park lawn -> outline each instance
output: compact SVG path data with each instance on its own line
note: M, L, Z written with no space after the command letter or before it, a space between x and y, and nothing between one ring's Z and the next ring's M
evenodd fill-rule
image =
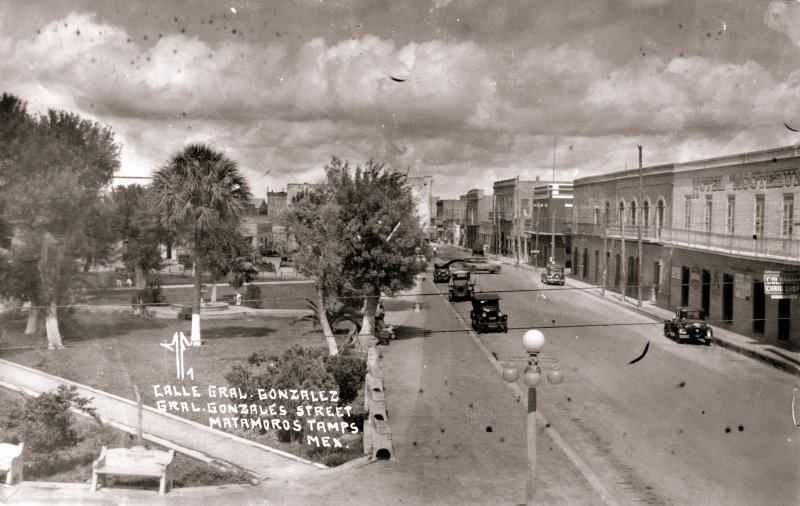
M261 288L262 294L261 309L306 309L306 300L315 297L313 283L293 283L289 284L277 283L255 285ZM103 290L95 297L90 298L84 303L88 305L113 306L130 306L133 296L139 291L134 288ZM172 287L162 286L162 293L166 299L164 305L179 304L191 304L193 295L193 287ZM217 289L217 300L227 297L231 299L236 290L226 284L218 284ZM211 285L206 285L204 297L206 301L210 300ZM244 287L240 293L245 293Z
M129 447L137 444L136 438L132 435L108 426L103 426L85 417L73 414L74 425L79 435L79 442L73 447L49 455L49 461L32 463L29 455L25 455L26 461L24 476L27 481L42 481L66 483L87 483L91 481L93 461L98 458L103 446L116 447ZM203 486L251 483L252 476L245 471L234 468L224 470L218 469L177 452L172 465L175 487ZM109 476L108 487L118 483L128 487L133 486L158 489L158 479L113 477ZM8 410L12 404L20 404L25 401L23 395L0 387L0 410ZM158 445L147 445L158 449Z
M144 405L156 408L154 385L197 385L204 391L210 386L229 386L224 376L234 365L244 363L252 353L262 351L270 355L279 355L294 345L326 348L324 337L307 322L295 323L297 319L262 316L228 320L209 319L202 322L203 346L189 348L184 356L186 370L193 368L194 381L188 378L183 382L176 381L175 354L159 344L170 342L175 332L182 332L190 338L190 322L176 319L135 318L126 313L80 313L75 316L75 322L63 325L64 350L47 350L45 337L24 336L25 318L3 322L6 332L4 341L0 345L0 358L27 366L135 401L134 384L138 387ZM242 430L238 435L305 458L310 458L310 446L279 442L273 430L260 435ZM208 425L208 414L172 412L204 425ZM284 287L306 285L279 285Z

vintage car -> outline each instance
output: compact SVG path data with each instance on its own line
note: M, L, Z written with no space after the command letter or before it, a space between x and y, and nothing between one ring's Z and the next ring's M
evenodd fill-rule
M564 267L560 265L554 264L550 264L546 266L545 271L541 275L541 282L548 285L552 284L561 285L563 286L565 282Z
M485 256L485 251L483 245L478 245L480 246L474 246L472 249L472 255L475 256Z
M448 288L450 301L461 300L468 300L472 297L474 290L474 282L471 280L470 273L466 271L456 270L451 271L451 275Z
M433 277L434 283L441 283L448 282L450 278L450 270L448 265L434 263L434 272Z
M485 257L467 257L469 258L462 259L454 263L454 267L463 270L471 272L501 273L501 264L491 261Z
M676 339L680 342L690 340L697 341L702 341L705 345L710 345L713 338L713 333L711 328L705 323L705 312L702 308L684 307L679 307L675 309L675 316L670 320L664 320L664 336Z
M473 307L470 313L471 325L478 333L485 332L491 330L506 332L508 331L508 317L500 311L499 305L500 297L494 293L478 293L473 295L472 302Z

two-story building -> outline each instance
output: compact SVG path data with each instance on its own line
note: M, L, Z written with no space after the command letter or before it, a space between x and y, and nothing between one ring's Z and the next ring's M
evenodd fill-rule
M574 213L575 244L584 260L576 271L577 275L593 282L601 278L603 262L591 260L606 251L606 285L621 290L622 279L627 278L628 295L635 295L637 280L641 279L643 291L665 308L688 305L702 307L715 325L768 342L790 341L800 345L800 333L792 320L798 312L797 294L800 290L800 243L795 232L800 222L794 203L800 196L800 147L786 147L642 169L639 184L639 169L575 180L575 201L582 204ZM636 271L638 263L638 235L641 228L643 249L641 278Z
M464 247L471 248L491 243L485 236L485 231L482 235L481 224L490 224L490 215L492 211L493 197L484 195L484 190L472 189L467 192L462 198L466 203L465 220L464 219L465 236Z

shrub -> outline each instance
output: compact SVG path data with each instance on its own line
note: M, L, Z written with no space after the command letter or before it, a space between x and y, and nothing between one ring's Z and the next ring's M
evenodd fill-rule
M159 304L164 303L166 299L161 290L161 278L157 276L153 276L148 282L145 288L136 292L132 298L132 303L136 304L140 301L145 304Z
M24 442L26 446L26 451L49 458L55 458L54 452L74 446L79 440L70 408L76 408L92 417L100 424L100 420L94 409L89 407L90 399L79 396L75 386L68 387L61 385L53 392L45 392L37 397L27 398L22 406L13 406L0 415L0 427L7 431L13 443Z
M366 374L366 361L358 356L341 354L333 356L329 355L325 357L325 365L328 372L333 375L337 383L339 392L339 405L345 405L350 403L358 397Z
M192 306L190 305L182 305L177 315L177 318L181 320L191 320L193 312L192 311Z
M260 285L248 284L246 290L243 303L246 306L252 308L261 308L262 291Z
M339 406L352 405L353 409L350 416L342 420L348 423L354 423L359 431L363 431L363 400L360 395L366 370L366 361L358 356L344 354L335 356L328 355L326 349L321 347L308 348L295 345L279 356L270 356L260 352L253 353L244 364L234 365L224 377L230 386L238 388L253 396L257 395L257 389L292 389L325 390L337 389L339 393ZM277 436L280 441L287 442L301 440L304 434L313 432L302 418L295 418L296 407L305 401L282 401L290 415L286 419L290 421L297 420L302 424L302 430L277 430ZM325 453L313 452L310 454L327 465L335 465L353 458L350 451L340 451Z

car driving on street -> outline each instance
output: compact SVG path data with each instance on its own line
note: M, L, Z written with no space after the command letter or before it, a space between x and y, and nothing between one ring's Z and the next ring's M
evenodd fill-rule
M502 313L499 306L500 297L494 293L478 293L473 295L472 300L472 309L470 312L470 316L472 327L479 333L494 330L500 332L508 332L508 319L507 315Z
M471 281L470 272L459 270L452 270L448 288L450 302L451 301L460 300L468 300L472 297L474 289L474 282Z
M469 257L458 261L453 264L456 268L471 272L501 273L501 266L499 263L491 261L485 257Z
M675 316L670 320L664 320L664 335L679 341L687 341L689 340L700 341L709 346L713 337L712 329L708 326L705 320L705 312L702 308L684 307L679 307L675 309Z

